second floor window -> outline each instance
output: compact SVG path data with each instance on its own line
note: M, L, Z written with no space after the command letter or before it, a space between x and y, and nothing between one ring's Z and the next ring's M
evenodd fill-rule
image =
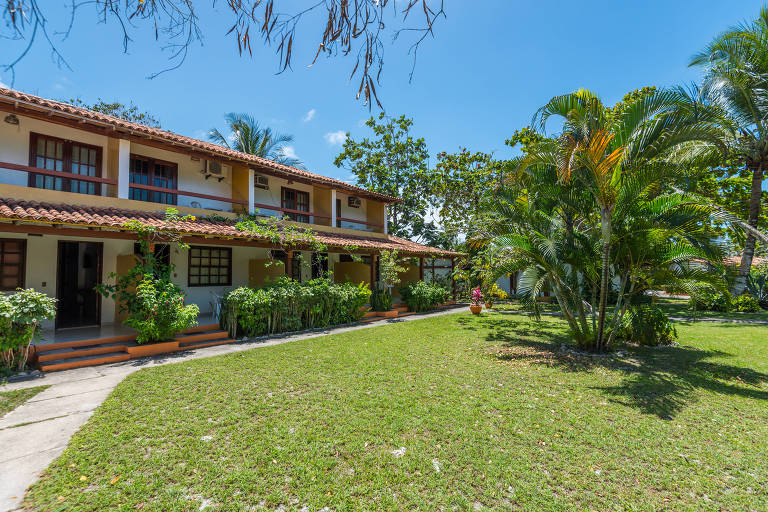
M177 194L170 192L145 188L134 187L133 184L143 185L155 188L177 190L177 166L173 163L132 155L130 163L129 181L131 185L129 189L129 199L174 205L177 204Z
M98 147L39 134L32 133L30 144L30 166L60 173L61 176L46 175L29 173L29 186L38 188L95 195L101 195L101 184L93 182L73 179L77 176L101 177L101 170L102 148Z
M282 188L282 208L292 210L309 212L309 193L288 188ZM304 215L300 214L287 212L283 214L290 219L297 222L309 223L309 215Z

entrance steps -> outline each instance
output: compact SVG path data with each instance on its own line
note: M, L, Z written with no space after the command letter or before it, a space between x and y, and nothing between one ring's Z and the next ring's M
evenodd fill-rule
M38 364L43 372L62 370L128 361L132 358L128 351L129 347L137 346L135 334L69 341L35 346ZM162 353L167 353L233 343L234 339L229 338L228 333L220 328L218 324L208 324L197 326L186 330L174 337L174 341L179 345Z

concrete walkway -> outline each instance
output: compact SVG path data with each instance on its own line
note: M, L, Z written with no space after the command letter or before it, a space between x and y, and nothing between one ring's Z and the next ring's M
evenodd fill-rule
M124 378L139 369L242 351L328 335L373 327L388 323L406 322L424 318L452 314L464 309L466 305L458 305L446 310L389 320L385 319L368 323L283 336L267 337L170 355L128 361L110 365L83 368L46 374L42 378L0 386L0 392L43 385L51 386L0 419L0 511L17 510L28 486L35 482L42 471L63 452L73 434L88 420L95 410Z

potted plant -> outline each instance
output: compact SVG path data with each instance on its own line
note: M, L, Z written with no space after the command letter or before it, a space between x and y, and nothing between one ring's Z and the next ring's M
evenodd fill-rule
M498 287L497 283L493 282L495 283L491 284L485 296L485 302L486 308L491 309L496 300L503 300L507 298L506 292Z
M470 307L471 312L475 315L479 315L482 310L482 303L483 295L479 286L473 289L470 295L471 302Z

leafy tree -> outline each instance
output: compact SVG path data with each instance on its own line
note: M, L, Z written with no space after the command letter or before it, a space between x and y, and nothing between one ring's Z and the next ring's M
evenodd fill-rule
M469 236L476 230L478 224L482 222L480 205L489 191L503 183L505 164L494 159L493 155L480 152L471 152L464 147L457 152L451 154L444 152L438 154L433 187L434 201L439 215L441 228L454 239L463 234Z
M356 178L357 185L373 191L402 198L402 202L392 204L387 207L388 228L391 234L414 240L422 240L437 236L438 228L434 222L428 220L436 176L429 166L429 155L424 138L415 138L409 133L414 121L404 116L389 118L382 113L377 117L372 117L365 123L373 132L374 137L357 140L348 135L341 152L334 160L336 166L348 169Z
M229 113L225 117L230 135L226 136L216 128L210 129L208 137L211 141L231 149L261 157L282 164L298 168L303 168L302 162L298 159L286 155L286 149L293 140L293 135L275 133L268 127L262 128L252 116L242 113Z
M74 98L65 101L76 106L84 108L126 120L132 122L156 128L161 128L161 123L155 116L145 111L141 111L133 102L127 105L118 101L106 102L100 98L95 103L91 104L85 103L79 98Z
M562 118L562 131L557 138L535 143L523 161L522 168L539 167L552 169L560 183L575 183L590 194L595 202L600 236L600 275L595 347L599 351L605 350L610 339L606 336L607 304L609 292L617 270L611 258L614 253L615 227L630 211L629 206L652 185L659 189L677 169L669 162L698 156L697 148L710 152L710 145L692 145L715 140L720 133L701 121L702 113L698 111L685 115L676 109L681 99L679 91L665 91L640 94L620 106L607 109L596 95L585 89L573 93L554 97L535 114L534 120L542 131L550 118ZM572 227L564 226L566 236ZM551 272L544 280L553 280ZM680 148L687 148L687 152L680 153ZM567 236L562 243L571 243Z
M706 72L700 94L699 102L720 107L727 115L726 125L734 124L733 130L728 130L730 136L728 141L733 155L746 169L751 176L747 217L749 225L758 230L764 193L762 186L765 174L768 167L768 106L766 88L768 72L768 7L763 7L758 18L752 22L736 26L717 36L700 52L691 59L690 65L702 67ZM755 250L757 238L752 232L747 232L739 271L731 292L737 296L743 293L746 286Z

